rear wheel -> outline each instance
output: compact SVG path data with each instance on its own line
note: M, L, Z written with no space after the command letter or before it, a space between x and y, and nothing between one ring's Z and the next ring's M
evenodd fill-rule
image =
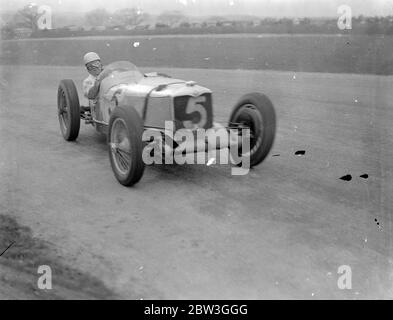
M250 166L256 166L264 160L270 151L274 141L276 129L276 117L274 108L272 103L268 97L259 93L251 93L243 96L235 106L231 114L228 127L238 129L250 129ZM239 149L239 155L246 156L241 154L241 149Z
M60 127L63 137L67 141L74 141L78 136L80 128L80 107L78 94L74 82L71 80L67 79L61 81L58 88L57 105L58 103L58 115Z
M142 138L143 130L143 122L136 110L132 107L124 107L120 106L115 109L110 118L108 135L109 151L109 155L112 169L118 181L123 185L128 186L132 186L140 180L144 172L145 165L142 158L143 146Z

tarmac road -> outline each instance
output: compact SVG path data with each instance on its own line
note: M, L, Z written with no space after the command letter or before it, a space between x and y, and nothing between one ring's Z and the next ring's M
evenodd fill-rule
M15 217L19 223L30 228L34 236L56 247L56 254L78 269L103 281L106 287L120 297L131 299L183 299L340 298L352 299L371 298L393 298L392 219L393 195L393 117L391 77L259 71L184 69L158 69L177 78L193 80L214 90L215 121L226 122L233 105L242 94L254 91L264 92L273 100L279 121L276 142L269 158L246 176L231 176L229 166L148 166L140 183L132 188L124 188L115 180L110 167L105 139L91 127L83 124L77 143L66 143L61 136L57 118L56 103L57 85L61 78L73 78L79 86L86 73L77 67L15 66L1 66L0 147L0 214ZM352 271L352 290L340 290L337 285L340 265L349 265ZM352 174L352 181L341 181L339 177ZM306 150L305 156L295 156L296 150ZM56 287L56 273L52 284ZM147 68L143 71L158 71Z

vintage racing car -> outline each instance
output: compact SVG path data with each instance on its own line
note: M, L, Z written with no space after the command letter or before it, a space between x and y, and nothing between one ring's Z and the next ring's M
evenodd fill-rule
M68 79L61 80L58 89L58 115L61 131L65 140L70 141L77 139L79 133L81 120L93 125L98 131L107 135L110 163L115 176L120 183L126 186L131 186L140 180L144 172L145 164L142 158L143 149L149 142L142 139L143 133L147 130L156 130L162 136L163 152L162 156L175 153L183 141L172 141L169 145L168 130L164 122L172 121L174 125L172 130L188 130L193 133L201 129L224 129L228 131L236 130L241 133L244 128L249 129L249 150L247 154L251 167L259 164L266 158L273 144L276 130L276 117L274 108L267 96L259 93L246 94L237 103L232 110L227 127L213 122L212 91L193 82L176 79L157 73L144 74L138 70L136 66L127 61L119 61L105 66L107 76L102 81L97 99L81 110L77 90L73 81ZM206 152L212 149L219 149L228 148L235 143L239 153L243 152L239 145L239 138L235 141L230 139L222 141L217 145L211 145L206 138L199 143L193 144L190 148L182 146L182 153Z

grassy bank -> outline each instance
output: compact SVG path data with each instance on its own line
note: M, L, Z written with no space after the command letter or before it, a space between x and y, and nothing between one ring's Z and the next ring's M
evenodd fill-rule
M238 36L217 36L145 37L58 39L41 39L18 41L1 41L0 64L58 65L82 65L82 55L88 51L98 51L105 62L120 60L130 60L139 66L160 67L235 69L250 69L261 70L266 69L288 71L347 73L359 73L388 75L393 74L393 36L319 36L311 35L293 36L289 35L264 37L256 35Z

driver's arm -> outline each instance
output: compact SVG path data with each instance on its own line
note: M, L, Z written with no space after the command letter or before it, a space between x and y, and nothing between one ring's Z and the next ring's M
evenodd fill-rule
M89 89L87 95L88 99L95 99L97 96L99 92L100 85L102 80L110 74L111 70L107 69L104 69L98 76L94 82L93 86Z
M88 99L95 99L97 96L98 95L101 81L100 80L96 80L93 85L88 91L87 96Z

